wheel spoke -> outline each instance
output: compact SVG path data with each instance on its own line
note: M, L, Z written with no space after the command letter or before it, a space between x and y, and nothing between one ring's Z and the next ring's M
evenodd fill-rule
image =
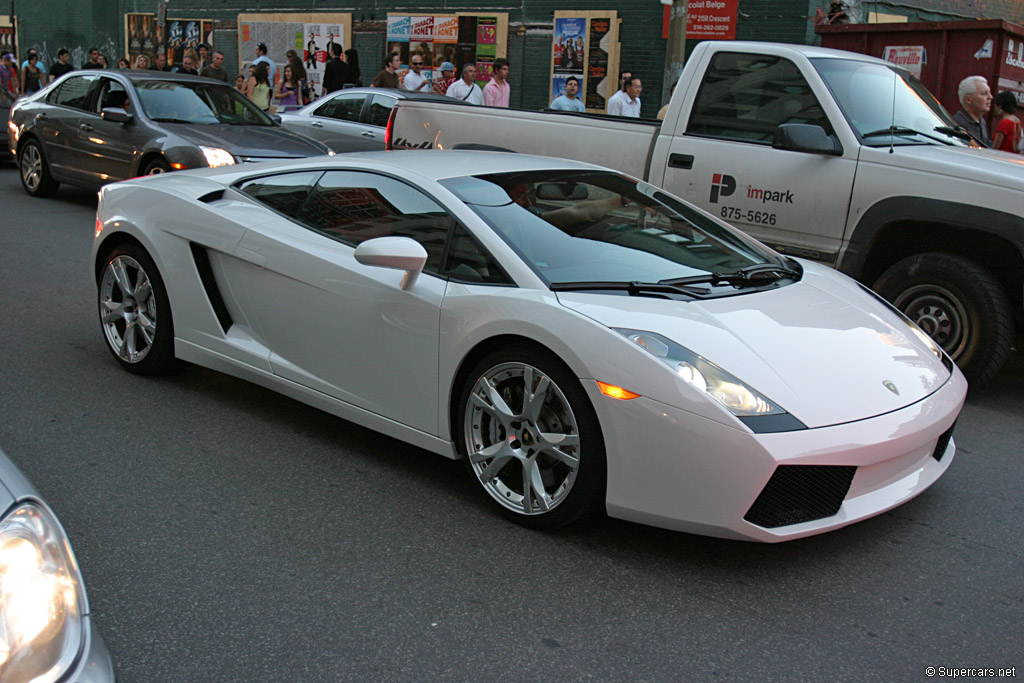
M124 307L122 302L108 301L103 301L101 304L103 308L102 322L106 324L113 323L123 318L124 314Z
M138 303L140 307L145 305L152 293L152 287L144 272L140 271L140 281L137 285L133 296Z
M486 378L482 378L477 384L477 386L470 398L471 402L475 405L481 408L504 423L515 416L495 387ZM479 393L481 388L486 395L486 398Z
M471 463L476 464L483 460L487 460L496 456L505 448L505 442L498 442L486 447L469 455L470 461Z
M124 333L124 340L119 349L120 356L127 361L132 361L137 352L136 341L136 323L129 322L126 326Z
M547 392L551 382L547 376L541 375L540 379L535 390L532 387L532 368L528 368L528 373L530 378L526 383L526 390L524 398L523 414L525 418L535 423L539 420L541 412L547 397ZM528 378L524 373L524 381Z
M524 512L530 513L534 512L534 502L539 510L543 512L550 510L551 500L545 489L540 469L535 461L528 460L523 462L523 504Z
M136 325L132 326L138 328L138 332L142 334L147 346L152 346L156 332L156 323L144 313L140 311L137 315L136 320Z
M503 453L496 456L488 466L478 475L481 482L486 483L496 478L500 472L508 463L513 457L511 453Z
M566 452L557 447L549 446L541 449L541 452L551 456L558 460L573 470L577 469L579 465L579 458Z
M132 288L128 274L122 259L118 258L113 261L110 266L113 274L124 295L128 296L132 294Z

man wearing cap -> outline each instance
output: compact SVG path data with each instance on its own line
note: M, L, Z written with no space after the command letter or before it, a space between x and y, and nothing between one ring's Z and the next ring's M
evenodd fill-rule
M439 70L442 75L440 78L435 77L433 81L433 91L438 94L444 95L451 84L455 82L455 67L453 63L446 61L439 66Z
M58 49L58 61L53 64L49 71L49 82L51 83L68 72L73 71L74 67L69 64L70 56L70 52L65 48Z
M431 87L430 81L421 73L424 62L423 55L413 53L410 58L410 65L411 69L405 76L403 80L402 87L404 90L416 92L429 92Z
M257 63L262 62L267 63L269 72L269 79L272 84L276 83L277 66L267 55L268 49L264 43L259 43L256 48L257 57L253 62L254 66Z

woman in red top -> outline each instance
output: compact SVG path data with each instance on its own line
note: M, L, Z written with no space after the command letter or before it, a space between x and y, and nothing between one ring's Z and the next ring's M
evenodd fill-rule
M997 94L993 99L993 107L995 116L1000 118L997 123L993 137L993 149L1011 152L1019 152L1018 147L1021 137L1021 121L1015 114L1017 103L1015 96L1011 92L1005 91Z

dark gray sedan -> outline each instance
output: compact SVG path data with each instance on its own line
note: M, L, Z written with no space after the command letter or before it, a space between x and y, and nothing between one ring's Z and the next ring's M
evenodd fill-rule
M61 182L88 187L98 187L108 183L137 176L191 168L213 167L243 162L307 157L333 153L323 144L284 129L240 92L220 81L160 71L84 71L73 71L37 93L16 102L12 107L8 132L9 150L16 155L23 187L31 196L50 196Z
M375 88L353 88L337 91L312 103L301 109L281 114L282 125L286 128L324 143L336 152L381 151L385 149L385 128L392 109L400 98L429 99L451 102L451 98L431 93L416 93L404 90Z

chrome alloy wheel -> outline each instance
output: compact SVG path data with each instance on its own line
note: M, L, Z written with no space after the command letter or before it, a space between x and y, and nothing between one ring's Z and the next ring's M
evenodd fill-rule
M938 343L947 354L955 361L959 359L970 341L967 329L969 317L964 305L956 295L941 286L933 284L922 284L907 289L892 303Z
M43 162L40 150L35 144L27 144L21 154L21 161L20 168L23 182L26 188L30 192L35 192L39 187L42 181L43 166Z
M567 498L576 480L579 467L580 438L576 419L565 395L553 380L535 367L521 362L506 362L490 368L474 384L465 406L464 436L471 469L489 494L503 506L519 514L538 515L552 510Z
M99 291L101 321L109 345L122 360L128 363L137 363L143 360L152 348L156 334L157 314L157 303L149 277L138 261L128 255L119 255L109 262L103 271Z

